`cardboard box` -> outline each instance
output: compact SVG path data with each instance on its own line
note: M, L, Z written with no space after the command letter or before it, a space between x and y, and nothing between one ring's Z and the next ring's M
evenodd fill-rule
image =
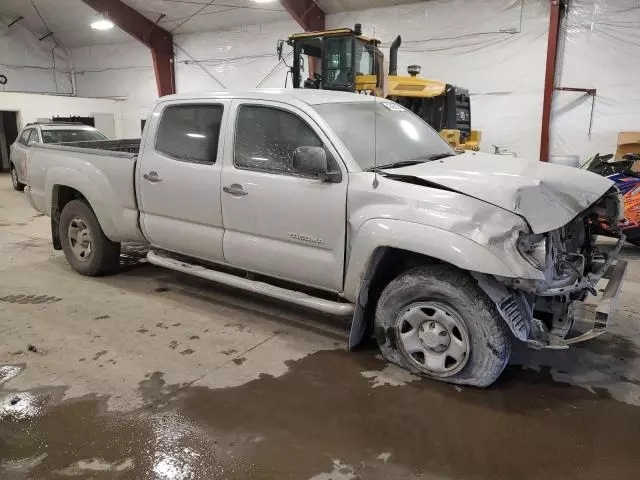
M640 153L640 132L620 132L618 136L616 155L614 156L617 158L622 158L624 155L632 153Z

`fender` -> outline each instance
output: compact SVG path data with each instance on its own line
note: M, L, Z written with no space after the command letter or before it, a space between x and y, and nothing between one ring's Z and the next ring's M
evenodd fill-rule
M464 270L473 271L507 277L516 277L540 279L544 278L542 272L536 271L534 267L519 266L521 270L526 268L526 272L515 270L512 265L485 246L454 232L426 225L401 220L378 218L365 221L358 231L351 245L350 254L345 280L343 296L349 300L355 302L364 271L369 262L374 251L380 247L392 247L431 257L454 265Z
M353 349L361 342L369 326L370 315L364 314L369 295L369 287L386 246L417 253L449 263L467 271L507 277L523 276L522 272L515 273L514 269L487 247L453 232L426 225L399 220L378 218L366 221L358 231L353 241L346 275L343 296L356 304L349 337L349 348ZM541 272L529 271L528 275L537 279Z
M78 191L86 198L95 214L105 235L112 241L118 241L121 236L112 218L114 212L110 211L108 205L116 205L120 204L106 178L96 168L92 180L77 169L66 167L51 167L47 172L45 181L46 203L46 210L52 215L54 186L64 186L72 188Z

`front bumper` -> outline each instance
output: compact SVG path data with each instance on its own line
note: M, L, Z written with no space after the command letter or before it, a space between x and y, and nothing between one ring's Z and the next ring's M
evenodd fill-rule
M552 335L548 335L548 341L541 345L539 341L532 341L532 346L542 348L561 349L568 348L570 345L592 339L601 335L606 332L609 321L617 307L617 301L621 291L627 268L627 260L618 260L610 265L602 276L600 281L608 281L601 294L595 299L588 299L582 302L574 301L570 306L570 314L574 319L575 325L586 325L588 330L574 337L568 338L563 338Z

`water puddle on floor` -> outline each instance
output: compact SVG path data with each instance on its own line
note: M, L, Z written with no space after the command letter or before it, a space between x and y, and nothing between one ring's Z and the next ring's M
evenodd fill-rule
M549 375L511 367L494 387L486 390L459 388L435 382L404 377L368 351L352 354L342 351L322 351L289 364L289 372L277 378L265 376L237 387L212 390L202 387L166 385L160 372L153 372L139 384L148 406L127 414L106 411L106 398L86 397L60 402L61 392L14 392L5 385L0 392L0 478L191 479L381 479L385 478L456 479L633 479L640 469L636 443L640 433L640 408L613 400L605 391L599 394L553 382ZM26 407L20 415L10 404L17 395Z

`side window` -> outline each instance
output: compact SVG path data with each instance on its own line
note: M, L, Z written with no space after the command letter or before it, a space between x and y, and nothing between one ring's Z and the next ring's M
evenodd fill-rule
M234 156L234 163L238 168L292 175L300 175L293 166L294 153L297 147L323 147L322 141L308 125L305 121L296 115L286 111L274 108L262 106L241 106L239 110L236 125ZM333 169L333 161L327 151L329 166Z
M29 128L31 129L25 129L21 135L18 142L23 145L27 145L29 137L33 129Z
M207 105L182 105L170 106L164 109L157 132L155 146L156 150L178 160L206 164L215 164L217 157L219 136L223 112L223 105L205 104Z
M28 143L37 142L35 143L39 142L39 140L38 133L36 129L31 129L31 134L28 139L27 142Z

